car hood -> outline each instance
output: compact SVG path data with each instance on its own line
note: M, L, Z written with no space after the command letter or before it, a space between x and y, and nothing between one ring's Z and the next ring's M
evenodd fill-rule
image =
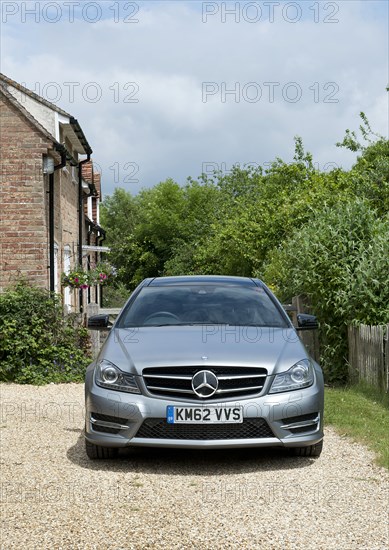
M115 364L122 370L137 375L142 375L142 368L164 366L198 366L205 367L220 366L260 366L266 368L269 375L287 370L298 361L307 357L307 353L294 329L221 326L206 325L208 326L184 326L148 327L125 329L112 329L96 361L106 359Z

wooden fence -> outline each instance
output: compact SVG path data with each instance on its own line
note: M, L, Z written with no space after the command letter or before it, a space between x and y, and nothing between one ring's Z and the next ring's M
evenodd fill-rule
M355 383L362 380L375 387L380 390L389 391L389 325L372 326L366 325L348 326L348 332L349 354L349 373L350 381Z
M369 326L371 325L348 326L349 372L349 379L351 383L356 383L363 380L370 385L382 391L389 392L389 325ZM313 358L320 363L320 351L319 330L298 332L300 338ZM292 301L292 305L288 309L296 327L297 324L297 313L312 313L308 299L303 296L295 296Z

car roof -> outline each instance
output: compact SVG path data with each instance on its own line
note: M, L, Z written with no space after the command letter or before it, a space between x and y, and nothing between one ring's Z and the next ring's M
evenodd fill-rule
M262 286L262 282L257 279L253 279L246 277L241 277L218 275L191 275L187 276L181 276L159 277L150 279L147 286L164 286L186 284L215 284L241 286Z

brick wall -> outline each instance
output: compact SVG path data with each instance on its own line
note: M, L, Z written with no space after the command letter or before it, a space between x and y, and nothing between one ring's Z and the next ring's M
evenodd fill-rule
M49 140L43 137L14 106L0 97L0 146L1 150L0 185L0 290L4 289L20 275L26 275L30 281L42 287L49 287L48 259L48 221L46 211L48 181L42 170L42 155L47 153L52 146Z
M72 266L77 264L78 225L78 182L73 181L69 165L65 170L61 170L59 175L60 179L57 191L59 196L56 202L56 210L55 237L58 243L61 243L61 251L66 246L70 246L72 253Z
M56 165L60 163L60 155L52 149L53 145L10 101L0 96L0 140L1 154L0 177L0 292L15 281L20 276L25 276L32 283L48 289L50 285L49 274L49 176L43 174L43 155L49 154L54 157ZM57 246L56 278L55 285L57 292L61 292L61 275L65 268L65 248L70 250L70 269L74 268L78 263L78 170L68 165L64 168L54 171L54 239ZM79 291L70 289L63 293L63 298L73 311L78 310ZM91 161L85 167L84 180L91 182L95 180ZM87 225L84 221L83 241L93 245L97 244L93 233L88 237ZM65 146L76 160L78 156L68 141ZM92 252L91 264L95 266L97 253ZM87 291L84 291L84 304L87 304ZM84 258L83 267L87 268L87 258ZM92 208L95 216L97 208ZM100 189L100 177L98 183Z

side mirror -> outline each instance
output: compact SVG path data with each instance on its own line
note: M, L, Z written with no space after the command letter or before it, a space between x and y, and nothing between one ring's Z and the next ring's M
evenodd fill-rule
M109 320L109 315L107 314L98 314L100 315L95 315L88 318L87 328L90 330L103 330L110 329L112 325Z
M297 314L297 324L298 322L297 330L311 330L318 329L319 325L316 316L307 314Z

